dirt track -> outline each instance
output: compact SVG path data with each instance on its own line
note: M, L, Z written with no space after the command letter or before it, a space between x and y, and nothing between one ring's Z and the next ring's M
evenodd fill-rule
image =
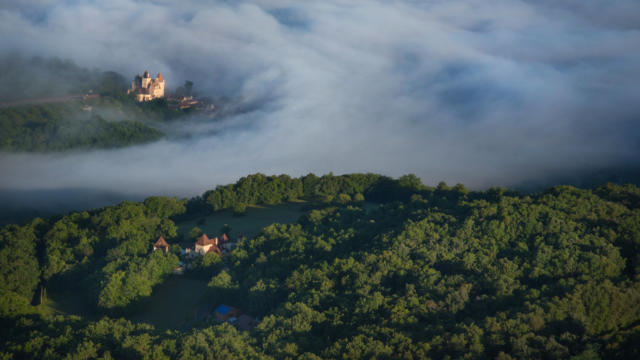
M33 104L58 103L82 100L83 95L66 95L68 96L54 97L41 98L31 99L19 100L7 102L0 102L0 108L12 107L17 106Z

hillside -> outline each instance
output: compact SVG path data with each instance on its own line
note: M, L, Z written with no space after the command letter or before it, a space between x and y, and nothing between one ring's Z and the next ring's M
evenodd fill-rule
M35 219L23 226L8 225L0 230L1 356L21 358L217 358L311 359L365 358L637 358L640 333L640 187L607 184L590 190L560 185L529 196L497 187L483 192L468 191L463 185L427 187L413 174L394 179L372 174L306 176L299 178L255 174L187 201L160 197L46 219ZM180 261L188 261L182 251L201 233L192 228L199 227L212 237L227 231L236 242L232 252L197 257L184 275L170 275ZM233 323L215 321L209 312L221 304L232 306L258 321L250 331L238 330ZM53 309L55 304L47 302L47 293L75 294L86 301L87 311L80 317ZM158 328L143 323L145 311L170 312L173 296L195 314L183 319L172 312L158 322ZM168 254L150 248L161 235L172 245ZM270 224L257 233L249 230L272 221L285 222ZM160 293L169 306L158 303Z

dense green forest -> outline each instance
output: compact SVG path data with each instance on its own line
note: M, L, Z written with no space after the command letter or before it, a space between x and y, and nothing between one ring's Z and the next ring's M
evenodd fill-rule
M461 185L426 187L413 174L396 179L370 174L289 177L255 174L188 200L160 197L46 219L35 219L22 226L10 225L0 229L0 358L130 358L263 359L374 358L382 359L465 358L581 358L639 358L640 319L640 187L608 184L587 191L564 185L527 195L499 188L474 193ZM175 222L230 208L240 217L248 206L306 200L307 210L294 225L271 224L258 236L240 240L234 250L222 258L209 259L209 302L232 304L260 320L251 331L240 331L228 323L161 332L146 324L135 324L126 319L178 263L177 248L166 254L151 251L151 246L160 234L173 244L180 241ZM37 304L47 291L63 290L87 293L94 307L95 319L50 314Z
M49 104L47 105L26 105L0 109L0 150L17 151L36 151L40 152L55 151L62 151L72 149L109 148L118 147L154 141L165 136L162 132L142 122L134 120L107 120L99 114L83 111L80 104Z

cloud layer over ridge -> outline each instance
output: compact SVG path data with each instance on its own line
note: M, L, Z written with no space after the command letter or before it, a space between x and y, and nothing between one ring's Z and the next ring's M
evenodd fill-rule
M83 66L114 70L131 77L146 69L153 73L162 72L172 88L191 78L202 95L237 97L253 110L226 120L217 135L197 137L190 141L167 141L126 149L68 154L0 154L0 189L91 187L106 190L191 195L250 173L343 173L369 171L393 176L414 172L430 185L442 180L478 188L494 185L512 185L534 178L638 162L640 104L640 3L633 0L599 1L436 0L422 1L329 0L318 2L271 0L241 1L135 1L127 0L61 1L32 0L0 5L0 52L68 58Z

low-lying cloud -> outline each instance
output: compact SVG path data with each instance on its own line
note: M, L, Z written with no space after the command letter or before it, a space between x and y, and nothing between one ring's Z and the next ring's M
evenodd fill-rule
M427 184L461 182L473 188L517 183L580 171L638 163L639 135L640 5L636 0L588 1L447 0L437 1L215 1L132 1L128 0L62 1L33 0L0 6L0 52L67 58L89 68L112 69L130 77L146 69L153 73L162 72L171 88L190 78L201 95L239 99L252 110L211 125L215 129L195 130L191 140L171 140L125 149L66 154L0 154L0 189L94 188L132 193L192 195L250 173L344 173L368 171L395 176L414 172Z

